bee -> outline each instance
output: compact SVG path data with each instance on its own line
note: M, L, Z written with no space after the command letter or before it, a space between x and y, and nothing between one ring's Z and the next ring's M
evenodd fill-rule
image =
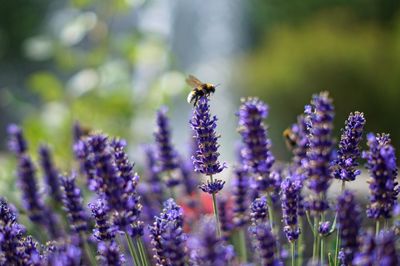
M199 80L195 77L191 75L190 74L186 80L187 84L193 87L192 91L189 94L187 98L187 102L190 103L194 102L195 107L198 101L201 97L210 95L210 94L215 92L216 86L210 83L204 83Z
M296 135L292 130L290 127L283 131L283 136L285 140L285 142L289 150L292 150L296 148L298 140Z

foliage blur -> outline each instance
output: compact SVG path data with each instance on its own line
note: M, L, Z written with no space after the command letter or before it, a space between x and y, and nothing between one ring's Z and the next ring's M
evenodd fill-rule
M84 125L126 138L132 146L151 140L155 110L162 104L169 104L174 115L182 113L188 116L190 107L184 103L189 90L184 81L185 77L193 68L187 70L185 63L194 58L208 58L221 50L212 51L215 38L225 38L223 33L230 31L240 43L234 54L222 58L236 69L215 95L217 99L236 99L230 105L221 105L235 125L234 113L242 96L259 96L271 106L268 122L277 158L288 156L280 133L303 111L303 106L309 102L311 94L323 90L329 90L334 98L337 111L336 128L340 129L349 112L358 110L366 113L368 131L391 133L395 146L400 147L400 128L396 123L396 114L400 111L397 102L400 98L400 30L399 1L357 0L302 1L246 0L223 1L224 5L209 1L194 1L190 4L184 1L105 0L23 1L4 2L0 11L0 148L6 150L5 131L6 125L11 122L22 122L31 146L31 153L35 152L39 143L46 141L52 145L57 155L57 161L64 169L71 156L71 129L73 121L78 120ZM215 16L184 16L186 9L215 11L222 21L231 12L243 29L225 28L212 24ZM233 155L234 145L226 142L237 137L223 119L218 130L223 136L222 147L229 147ZM191 34L177 38L177 30L166 30L162 16L166 12L177 28L186 27ZM202 49L196 50L197 56L184 45L191 40L202 40ZM209 22L208 35L195 36L194 27L201 27L203 21ZM187 124L182 120L179 128L173 128L180 138L186 134ZM10 171L0 170L0 180L11 180ZM0 157L3 166L12 164ZM212 67L205 62L202 68ZM227 37L225 44L233 41ZM206 4L214 5L207 10Z

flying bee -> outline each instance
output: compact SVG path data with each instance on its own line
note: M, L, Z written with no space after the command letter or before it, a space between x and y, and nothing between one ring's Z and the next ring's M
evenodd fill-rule
M283 136L285 140L285 142L289 150L294 150L292 149L296 148L298 140L296 135L292 130L290 127L283 131Z
M198 101L201 97L210 95L210 94L215 92L216 86L210 83L204 83L199 80L195 77L191 75L190 74L186 80L186 81L189 86L193 87L192 91L189 94L187 98L187 102L190 103L194 102L195 107Z

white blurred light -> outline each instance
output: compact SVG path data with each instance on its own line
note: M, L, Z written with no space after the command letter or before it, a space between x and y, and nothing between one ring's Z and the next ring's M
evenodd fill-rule
M75 18L65 25L60 34L60 38L62 42L66 45L71 46L76 44L80 42L90 30L94 28L97 22L97 15L93 12L84 12L75 17Z
M171 72L167 72L161 76L160 81L160 86L162 91L167 94L172 96L180 93L185 87L185 77L182 73L175 71L169 71Z
M50 102L45 105L42 111L41 118L42 116L42 121L46 122L46 127L51 128L58 128L62 126L69 113L68 108L62 104L57 102Z
M73 95L77 97L95 88L99 83L99 76L97 72L93 69L85 69L81 71L80 71L71 77L67 84L68 89Z
M52 56L53 52L53 44L50 38L49 38L45 36L37 36L29 38L24 42L24 51L26 56L30 59L40 61L49 59Z

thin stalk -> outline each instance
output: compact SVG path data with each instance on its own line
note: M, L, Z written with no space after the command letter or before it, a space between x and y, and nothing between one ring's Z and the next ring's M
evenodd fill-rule
M301 229L300 233L301 231L297 244L297 265L300 266L303 264L303 252L304 248L303 244L304 240L304 229L303 231L304 224L303 219L300 215L299 220L299 224Z
M141 266L140 261L138 255L136 252L135 247L134 249L134 245L132 241L132 240L129 235L125 232L126 241L127 241L130 253L134 261L135 265L139 266L140 264Z
M389 219L384 219L384 229L387 230L388 230L389 226Z
M380 231L380 219L377 219L376 222L376 227L375 232L376 236L378 236Z
M295 242L290 242L291 250L291 266L295 266Z
M341 230L337 229L336 234L335 250L334 259L334 265L337 266L338 262L339 246L340 248L341 242L340 235L340 231ZM341 187L341 193L342 195L345 189L345 182L343 179ZM333 230L335 226L336 227L337 212L336 211L334 223L334 227L332 228Z
M97 265L96 260L96 259L91 251L90 246L87 239L86 235L83 233L81 233L81 237L83 244L86 255L89 261L90 265Z
M320 257L321 261L321 265L324 265L325 253L324 240L325 236L321 235L321 253ZM321 215L321 222L324 222L325 220L325 215L324 211Z
M214 193L212 193L213 207L215 219L216 221L217 237L220 238L222 237L220 226L219 216L217 204L216 194ZM210 182L212 183L214 182L213 177L211 174L209 177L210 178Z
M332 255L329 251L328 256L328 264L329 266L333 266L334 265L334 261L332 257Z
M319 250L319 236L318 229L319 221L320 217L319 216L315 216L317 217L314 217L314 233L313 250L313 256L312 258L313 262L318 262Z
M275 233L274 228L274 216L273 205L271 197L269 193L268 192L267 197L268 213L269 219L271 230L274 234Z
M239 257L242 259L240 260L246 263L248 258L247 254L247 250L246 239L245 232L244 228L242 228L238 231L239 245Z
M307 221L310 227L310 229L312 232L315 237L316 232L315 231L315 229L313 223L312 224L311 219L308 211L306 211L306 215Z
M140 237L136 237L138 238L136 239L139 250L140 254L141 253L144 264L146 266L150 265L147 255L142 239Z

